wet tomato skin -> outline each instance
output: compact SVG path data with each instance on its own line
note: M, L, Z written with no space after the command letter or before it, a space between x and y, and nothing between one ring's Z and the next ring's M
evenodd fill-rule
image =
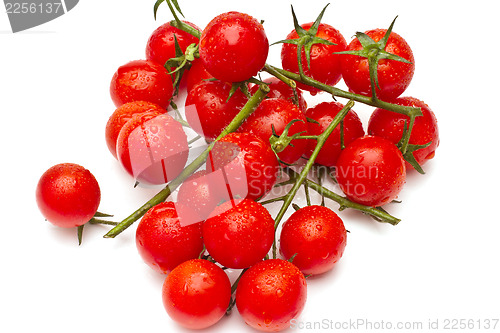
M188 260L197 258L203 249L203 243L200 219L198 215L188 208L179 203L169 202L163 202L153 207L144 215L139 224L136 231L136 244L139 254L146 264L158 272L166 274L182 263Z
M66 228L77 227L82 225L89 221L97 211L101 198L101 194L98 182L90 171L77 164L71 163L62 163L53 166L43 173L37 185L36 192L36 200L39 208L42 214L48 221L57 226Z
M169 316L175 321L186 328L193 329L203 329L211 326L218 322L225 314L230 302L231 296L231 284L229 279L225 272L217 265L207 260L201 259L194 259L185 262L176 267L166 278L163 284L162 291L162 298L164 306Z
M253 328L262 331L280 331L290 327L291 320L298 317L304 308L307 296L307 289L305 277L296 266L286 260L278 259L270 259L262 261L248 269L241 278L238 284L236 292L236 304L238 311L246 323Z
M119 67L117 71L113 75L110 86L110 94L116 108L126 103L134 101L145 101L157 104L161 107L166 109L168 107L173 94L173 86L171 77L163 66L148 60L135 60Z

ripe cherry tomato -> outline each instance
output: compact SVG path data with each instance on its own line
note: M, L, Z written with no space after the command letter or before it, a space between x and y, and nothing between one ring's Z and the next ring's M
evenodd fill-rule
M265 331L280 331L290 327L290 321L299 316L303 309L307 298L307 289L305 277L296 266L289 262L281 259L270 259L260 262L253 266L245 272L238 283L236 294L236 305L240 314L248 325L258 330Z
M249 133L231 133L218 140L212 150L206 163L206 170L223 173L228 185L228 190L232 198L240 197L255 200L259 199L269 192L275 184L279 165L278 161L269 144L263 141L254 135Z
M125 124L135 114L154 111L160 113L166 112L167 111L156 104L148 102L140 101L135 101L124 104L116 109L110 117L106 125L105 133L106 141L109 150L115 158L117 158L116 149L116 145L118 136L121 129Z
M168 273L180 264L188 260L197 258L203 250L202 230L199 216L189 208L178 203L168 202L163 202L153 207L144 215L139 224L136 231L136 245L139 253L145 263L155 270L162 273Z
M412 63L406 63L394 60L383 59L378 62L378 80L380 88L376 87L376 93L378 98L382 100L390 100L396 98L404 92L411 82L415 69L413 52L407 42L398 34L391 32L386 45L385 51L403 58ZM341 56L342 66L342 75L346 84L352 92L368 96L372 96L368 62L367 58L355 55L346 54ZM385 29L376 29L364 32L376 42L380 41L388 30ZM354 38L347 47L347 51L361 50L362 46L358 39Z
M336 178L341 189L349 199L355 202L369 206L381 206L395 199L402 189L406 178L406 173L405 162L401 152L393 143L386 139L373 136L365 136L355 140L346 147L341 153L338 159L336 169Z
M229 201L229 196L226 187L226 183L223 177L219 177L216 173L208 173L205 169L197 172L184 181L179 188L177 196L177 202L189 207L198 213L198 214L202 220L207 219L216 206L225 201Z
M308 135L319 135L323 133L344 106L340 103L336 102L323 102L307 110L306 115L309 118L317 122L317 123L309 121L307 124L307 131ZM315 162L321 165L328 166L334 166L341 151L340 128L339 124L326 141L318 155ZM356 113L351 109L345 117L343 121L343 133L344 147L357 138L364 136L364 132L362 122ZM317 140L311 139L308 142L305 156L309 158L316 147Z
M393 103L406 106L420 107L422 112L422 116L416 117L410 137L409 143L416 145L424 145L432 141L428 147L419 149L412 153L419 165L422 165L434 157L435 151L439 145L439 135L436 116L427 104L422 101L412 97L401 97L392 101ZM409 117L404 115L378 108L373 113L370 118L368 126L368 134L383 137L397 144L402 138L405 122L409 125ZM405 163L408 170L414 169L410 163Z
M126 171L138 181L153 184L164 184L178 176L182 171L188 159L189 151L187 136L183 130L182 125L169 115L155 112L150 112L135 115L122 127L117 140L117 153L119 161Z
M163 66L170 59L176 57L175 44L175 36L182 52L184 53L187 47L194 43L196 44L200 41L196 37L186 32L171 25L169 21L156 29L149 38L146 47L146 59L153 61ZM186 21L182 21L198 30L200 30L197 26L192 23Z
M186 99L185 108L186 119L192 129L209 140L215 139L240 111L246 103L248 99L239 89L229 98L231 88L231 84L220 81L203 81L189 91Z
M315 36L321 38L336 44L335 45L317 44L313 45L310 52L310 69L308 66L305 52L303 48L301 55L301 62L304 73L308 76L318 81L328 85L335 85L340 81L342 73L340 62L340 55L334 53L337 52L345 51L347 44L341 33L333 27L325 23L321 23ZM297 45L284 43L282 47L281 54L282 65L285 70L299 74L297 55ZM299 83L297 83L298 88L309 91L314 95L321 91L316 88ZM295 30L288 35L286 39L298 39L299 37ZM304 24L300 26L306 30L309 30L314 22Z
M188 92L193 88L199 83L205 80L214 79L212 75L206 71L202 61L196 58L192 63L188 73L185 73L186 79L186 88Z
M337 262L342 257L346 244L346 240L347 234L343 222L338 215L328 208L323 206L306 206L293 213L283 225L280 238L280 251L283 256L288 259L295 255L293 262L304 274L308 275L312 274L315 275L323 273L332 269Z
M111 97L115 105L118 107L126 103L134 101L145 101L157 104L161 107L166 109L168 107L173 94L173 86L171 77L163 66L151 61L145 60L136 60L128 63L118 68L111 80L110 91Z
M284 99L270 98L262 101L257 108L245 121L239 128L237 132L247 132L255 135L268 143L270 138L273 134L273 127L277 135L281 135L289 123L294 120L301 120L292 124L289 130L289 136L302 132L307 132L307 120L303 112L294 104L290 101ZM295 163L304 153L308 142L304 139L294 139L282 152L278 153L278 157L284 162L290 164Z
M39 208L42 214L48 221L57 226L66 228L77 227L82 225L89 221L97 211L100 201L101 195L99 186L97 181L90 171L79 165L71 163L63 163L52 166L44 173L39 180L36 190L36 200Z
M217 79L228 82L238 82L246 80L254 76L264 67L267 57L269 49L269 43L262 24L254 18L247 14L236 12L228 12L215 17L206 27L203 31L200 39L199 50L200 57L207 71Z
M165 279L162 290L162 297L164 306L169 316L175 321L181 325L190 329L202 329L211 326L219 321L223 317L230 302L231 296L231 286L229 278L223 270L215 264L207 260L199 259L193 259L185 262L176 267Z
M203 224L203 237L205 246L211 256L218 262L225 267L238 269L250 267L263 259L269 251L274 240L274 221L267 209L260 204L252 200L246 199L241 200L230 200L217 207Z
M301 111L305 112L307 109L307 103L303 96L303 93L300 89L296 88L296 92L289 86L287 84L275 77L271 77L262 81L269 85L270 91L266 96L268 98L274 98L285 99L297 105ZM259 85L253 85L248 89L252 95L259 89Z

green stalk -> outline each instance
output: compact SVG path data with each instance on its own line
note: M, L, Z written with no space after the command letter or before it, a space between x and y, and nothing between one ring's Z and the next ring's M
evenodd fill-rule
M339 124L341 120L345 117L349 110L353 107L354 103L353 101L349 101L341 111L337 114L333 120L322 134L318 136L316 146L311 156L304 167L299 176L295 180L295 182L289 193L284 197L283 204L275 219L275 229L277 229L282 219L288 208L292 202L297 192L306 179L308 174L310 170L313 165L316 158L327 139L333 131ZM276 242L276 238L273 244L273 258L276 258L277 253Z
M216 141L228 134L235 131L256 108L265 97L269 91L269 87L266 85L261 85L254 95L251 97L239 113L214 141L192 162L174 179L164 188L138 209L122 221L115 227L108 232L104 237L107 238L114 238L143 216L151 208L165 201L171 194L178 187L192 174L204 164L208 156Z

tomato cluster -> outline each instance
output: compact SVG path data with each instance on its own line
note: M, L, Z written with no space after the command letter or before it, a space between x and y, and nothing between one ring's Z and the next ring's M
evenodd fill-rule
M269 44L263 24L251 15L232 11L218 15L201 31L194 23L178 20L175 9L180 10L177 1L167 0L175 19L156 28L146 43L146 59L132 61L118 68L111 80L110 95L116 107L105 127L105 139L110 152L137 183L169 184L126 220L116 225L105 237L114 237L142 216L136 231L136 246L145 263L166 276L163 286L163 300L166 311L179 324L192 329L206 328L216 323L235 305L247 325L263 331L279 331L288 327L304 308L307 296L306 276L324 274L333 268L341 258L346 247L347 233L343 220L324 203L325 197L340 203L341 209L354 208L393 225L399 221L380 207L394 201L402 191L408 172L423 172L422 165L434 157L439 140L436 116L424 102L412 97L400 97L410 84L415 68L412 50L402 36L392 32L394 21L389 28L358 32L349 44L337 28L321 22L324 10L315 21L300 25L292 9L295 27L281 42L281 69L267 64ZM43 215L54 224L66 227L81 226L97 216L100 194L96 179L80 166L65 164L49 169L41 178L37 190L37 200ZM305 184L323 195L322 204L312 204L308 193L306 207L292 206L297 210L281 223L298 189ZM375 106L366 131L357 113L352 109L353 101ZM331 100L308 106L307 96L325 92L351 100L346 103ZM191 144L201 138L205 140L204 150L189 161ZM282 201L283 205L274 218L265 204ZM319 176L319 184L308 175L313 166L331 178ZM227 271L239 271L240 275L232 286ZM186 95L183 109L176 105L180 94ZM343 80L349 91L334 87ZM272 75L261 81L263 73ZM332 186L343 194L334 194ZM164 0L157 0L155 10Z

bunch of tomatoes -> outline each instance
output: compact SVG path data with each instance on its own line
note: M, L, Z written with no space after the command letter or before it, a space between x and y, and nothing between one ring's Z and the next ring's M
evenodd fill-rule
M325 197L340 203L341 209L354 208L386 222L400 222L380 207L395 200L404 186L407 172L423 172L422 165L432 158L439 143L436 117L430 107L417 98L401 96L409 85L415 69L413 53L404 38L392 31L394 22L386 29L376 29L358 33L349 44L337 29L321 21L325 8L314 22L300 24L292 7L294 28L281 42L282 69L268 64L269 41L262 23L245 13L229 12L218 15L203 29L177 17L181 13L177 0L166 0L175 19L158 27L146 42L146 60L135 60L119 67L111 79L110 94L116 108L105 127L106 143L111 153L136 182L165 186L158 194L121 223L107 221L108 215L99 212L100 188L94 176L82 166L70 163L56 165L43 174L37 186L36 197L40 210L48 221L62 227L77 227L80 240L83 226L89 223L103 223L115 226L105 237L114 237L137 220L136 243L140 255L149 266L166 276L162 292L165 309L172 319L188 328L201 329L213 325L235 306L247 324L261 331L280 331L290 326L290 321L300 314L306 303L306 277L327 272L341 259L346 244L347 232L342 219L323 202ZM323 197L321 204L313 205L309 198L303 208L291 202L301 186L318 191ZM375 106L366 133L359 117L353 109L354 101ZM308 108L305 91L312 95L322 93L349 99L345 105L334 99ZM310 170L323 167L323 176L336 182L345 197L323 186L325 179L311 179ZM265 205L280 201L284 204L274 219ZM175 105L181 93L187 94L184 108ZM241 272L232 284L227 269ZM334 87L342 79L350 90L344 91ZM282 224L283 216L291 204L295 210ZM283 195L277 196L272 189L282 189ZM157 0L155 12L163 0ZM175 192L176 200L167 199ZM272 75L262 80L263 73Z

